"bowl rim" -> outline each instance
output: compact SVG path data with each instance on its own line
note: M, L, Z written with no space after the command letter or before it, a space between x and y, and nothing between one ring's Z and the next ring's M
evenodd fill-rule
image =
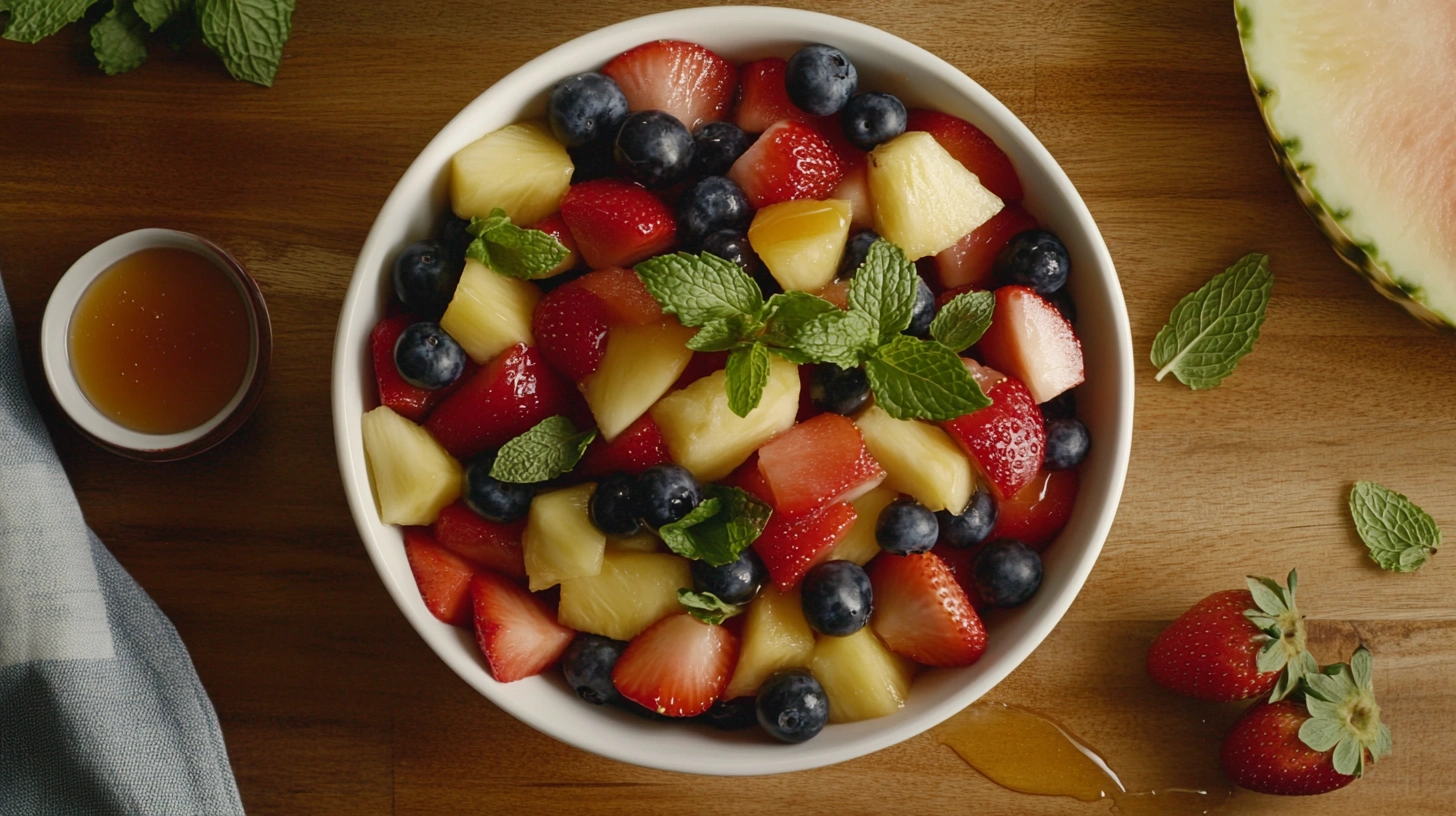
M543 53L503 76L458 112L419 153L388 196L363 245L342 308L334 349L332 396L336 447L347 500L365 546L386 588L415 631L459 677L513 717L558 740L605 757L657 769L709 775L759 775L824 767L883 749L928 730L968 706L1019 666L1058 624L1082 588L1103 547L1119 504L1130 457L1133 409L1132 346L1129 318L1111 256L1087 207L1063 170L1029 129L997 99L953 65L922 48L881 29L833 15L771 6L719 6L683 9L636 17L589 32ZM426 173L439 174L439 167L427 168L422 159L439 149L456 123L499 98L543 93L536 76L549 66L579 60L578 51L593 50L632 31L640 33L639 43L672 34L663 30L745 20L801 42L809 35L833 42L836 36L860 40L875 50L898 52L995 120L1040 166L1088 239L1097 266L1108 274L1097 275L1110 307L1116 363L1107 373L1117 394L1113 437L1098 442L1113 449L1105 496L1095 513L1090 539L1077 558L1060 564L1070 572L1067 585L997 666L915 717L900 715L871 722L884 725L848 741L815 749L815 740L788 751L766 750L758 758L715 764L700 756L653 753L634 746L626 729L605 728L599 733L570 732L552 720L550 713L493 693L488 675L475 657L464 658L450 644L450 634L432 627L427 613L413 608L404 587L393 576L369 520L378 515L368 480L350 476L366 466L361 439L351 439L347 381L358 373L368 328L351 325L379 292L378 258L384 250L381 227L417 202L417 194L405 195L408 182L429 182Z

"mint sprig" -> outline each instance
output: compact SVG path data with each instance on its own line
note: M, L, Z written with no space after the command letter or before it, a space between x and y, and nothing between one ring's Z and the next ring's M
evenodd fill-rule
M865 362L865 371L877 404L895 419L950 420L992 405L992 400L984 394L957 354L944 344L897 334L891 341L878 347Z
M1373 482L1361 481L1354 485L1349 498L1349 506L1357 533L1368 549L1370 557L1383 569L1400 572L1412 572L1423 566L1441 544L1442 534L1432 517L1405 496Z
M513 224L503 209L495 208L487 218L473 216L466 230L475 237L466 250L467 257L474 259L501 275L528 280L546 277L569 256L570 250L554 236L540 230L519 227Z
M699 620L709 624L720 625L728 618L735 616L743 610L741 606L725 602L710 592L695 592L686 588L679 588L678 593L678 600L687 612Z
M933 338L957 353L963 351L976 343L990 326L995 308L995 295L989 291L972 291L959 294L939 310L931 324L930 331Z
M658 535L673 552L690 559L701 560L713 566L722 566L736 561L744 550L760 535L773 511L769 506L744 490L711 483L707 486L705 498L685 518L658 528Z
M596 428L579 433L568 417L557 415L544 420L524 433L506 442L499 450L490 472L491 476L499 481L517 483L535 483L550 480L571 471L584 454L587 447L597 434Z
M1244 256L1235 265L1215 276L1196 291L1184 297L1173 310L1168 322L1155 337L1150 361L1160 368L1155 377L1160 382L1169 372L1194 390L1213 388L1232 372L1241 358L1251 351L1265 318L1273 280L1266 255L1254 253Z
M734 349L726 361L725 384L730 410L740 417L745 417L758 405L769 378L770 370L769 348L760 342L753 342Z

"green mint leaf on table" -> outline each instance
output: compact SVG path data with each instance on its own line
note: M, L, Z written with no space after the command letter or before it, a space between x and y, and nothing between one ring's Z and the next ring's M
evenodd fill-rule
M548 480L569 472L582 457L588 445L596 436L596 428L579 433L570 420L563 416L557 415L544 420L523 434L512 439L500 448L489 475L498 480L516 483L536 483Z
M718 625L728 618L740 613L743 609L738 605L726 603L711 592L694 592L686 588L681 588L677 591L679 603L694 617L706 623Z
M739 417L746 417L759 403L770 373L769 349L764 345L756 342L734 350L729 356L726 365L725 382L730 410Z
M1399 572L1411 572L1422 566L1441 544L1441 532L1432 517L1403 495L1372 482L1361 481L1355 484L1349 499L1350 510L1358 535L1369 550L1370 557L1382 568Z
M972 291L958 295L938 311L931 324L930 331L933 338L957 353L963 351L976 343L990 326L996 299L991 291Z
M913 263L908 260L901 249L889 241L882 239L871 245L863 262L851 282L848 293L848 302L851 312L861 312L869 317L875 328L879 345L887 343L910 326L919 278Z
M865 370L877 404L896 419L950 420L988 406L993 402L984 394L960 358L944 344L897 334L894 339L877 349L865 363Z
M8 0L10 18L2 38L27 43L34 43L57 32L65 26L82 18L86 10L96 0Z
M696 255L681 252L656 257L638 264L635 269L649 291L667 313L676 314L684 326L703 326L715 320L725 320L744 315L757 319L764 309L764 301L758 285L734 263L708 253Z
M1160 368L1155 378L1160 381L1169 372L1195 390L1214 388L1233 371L1238 361L1252 349L1264 321L1273 280L1265 254L1249 254L1225 271L1215 276L1197 291L1183 298L1174 309L1168 322L1155 338L1151 354L1151 362Z
M480 262L499 274L509 277L529 280L547 276L570 255L570 251L557 238L543 231L519 227L511 223L504 210L497 208L486 218L473 217L467 231L476 238L467 248L467 256Z
M726 318L713 320L703 324L699 332L687 341L686 346L695 351L713 352L718 351L730 351L751 340L762 328L758 321L750 315L742 314Z
M90 39L94 55L103 71L110 76L130 71L138 67L146 60L147 52L145 37L148 31L147 24L138 15L128 0L115 0L111 9L91 26Z
M704 500L683 519L659 528L657 533L672 551L687 558L701 560L713 566L721 566L734 562L762 531L772 512L769 506L741 489L709 483Z
M134 0L133 7L140 18L147 23L151 31L156 31L173 18L184 8L188 5L189 0Z
M230 74L236 78L264 86L271 86L281 59L283 46L290 34L294 0L196 0L197 14L204 42L220 57Z

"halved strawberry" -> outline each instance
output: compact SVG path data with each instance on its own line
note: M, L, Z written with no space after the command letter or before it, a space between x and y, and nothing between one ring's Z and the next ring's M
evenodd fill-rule
M596 269L615 266L627 266L670 249L676 240L676 225L671 209L644 187L621 179L604 178L573 185L562 201L561 214L588 265Z
M985 544L977 545L963 549L950 546L940 541L930 551L940 557L956 582L965 593L973 608L980 613L992 607L979 594L974 585L973 573L975 556Z
M545 364L539 349L518 344L506 350L480 370L431 413L425 427L446 450L458 459L464 460L501 445L556 413L580 418L582 410L580 396L575 389Z
M942 286L948 289L968 286L980 289L992 289L992 268L996 256L1015 234L1038 227L1038 222L1018 203L1010 203L988 221L968 234L954 245L933 256L936 273Z
M799 516L836 502L851 501L876 486L885 479L885 471L867 450L861 432L849 418L834 413L822 413L781 433L758 449L758 466L774 497L772 504L776 513Z
M760 208L790 200L805 199L824 199L834 190L845 174L845 162L831 144L811 126L791 120L782 120L770 126L746 152L736 160L727 174L745 193L753 207Z
M624 697L656 713L672 717L690 717L703 713L720 697L732 675L738 656L738 641L725 627L703 623L685 612L664 618L634 637L618 659L613 670L613 683Z
M785 85L786 59L773 57L742 64L740 68L738 99L734 114L734 122L747 133L761 133L776 122L785 119L810 123L814 117L796 106L789 99Z
M700 123L725 119L737 88L737 72L732 64L703 46L684 41L660 40L638 46L614 57L600 71L615 80L625 96L631 111L660 110L673 115L692 132Z
M525 571L521 538L525 525L524 520L510 524L501 524L485 520L460 501L441 509L433 527L434 537L439 544L475 564L512 577L525 577Z
M442 399L445 391L431 391L418 388L407 383L399 373L394 360L394 349L399 337L411 325L420 320L410 313L400 312L382 319L373 329L370 336L371 354L379 396L380 404L415 422L421 421L433 405Z
M571 270L581 263L582 258L575 242L561 215L557 213L531 226L531 229L539 230L551 235L559 241L568 249L570 254L544 277L554 276Z
M660 305L651 295L640 277L632 270L619 267L606 267L584 275L569 285L585 288L600 297L606 308L608 322L612 325L647 325L662 321L664 314Z
M760 557L776 587L782 591L789 591L798 586L806 572L846 534L858 517L852 504L842 502L829 505L815 512L797 517L775 511L761 534L751 545Z
M959 443L989 482L1000 499L1013 496L1035 477L1043 461L1045 446L1045 427L1038 405L1024 385L1013 377L1005 377L985 393L994 401L990 406L943 423L942 427ZM984 374L987 369L978 366ZM999 374L990 370L989 375Z
M538 674L556 662L575 636L575 631L557 622L556 616L544 601L504 576L483 570L470 583L477 642L492 675L499 682L510 682Z
M596 371L605 353L608 330L606 307L601 298L588 289L569 284L550 291L538 304L532 318L532 334L546 363L558 372L580 383Z
M468 600L470 582L477 569L463 558L439 545L426 528L406 527L403 531L405 553L425 605L438 620L458 626L467 626L470 619Z
M649 414L644 414L609 443L599 436L591 443L581 461L580 472L588 478L600 478L622 470L635 476L653 466L671 462L669 452L660 430Z
M1012 538L1020 540L1039 551L1045 548L1067 524L1074 506L1078 488L1076 470L1048 471L1042 470L1014 495L999 501L996 524L989 538Z
M975 126L957 117L939 111L924 109L915 109L908 112L907 130L929 132L954 157L977 176L982 185L1006 202L1021 200L1023 193L1021 183L1009 158L988 135Z
M871 626L890 650L925 665L944 667L968 666L976 662L986 650L987 638L985 628L968 598L945 563L935 553L921 553L904 556L884 554L875 558L868 571L873 591L874 607Z
M1038 403L1046 402L1084 381L1084 362L1081 344L1071 325L1058 309L1031 289L1023 286L1006 286L996 290L996 305L992 323L977 345L986 364L1022 381Z

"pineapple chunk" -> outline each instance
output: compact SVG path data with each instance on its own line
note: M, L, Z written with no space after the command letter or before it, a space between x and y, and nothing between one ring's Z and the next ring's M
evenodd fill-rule
M869 451L888 473L882 487L912 496L932 511L948 510L952 513L962 513L973 492L975 484L968 458L945 431L934 425L916 420L897 420L877 406L870 406L856 420Z
M899 492L887 488L882 485L853 500L852 504L856 512L856 520L845 535L821 560L847 560L861 566L865 565L881 551L876 538L875 530L879 514L886 506L897 498Z
M566 579L597 575L602 568L606 538L589 520L589 503L596 484L586 483L537 495L532 501L522 540L525 567L531 592L544 590Z
M582 390L604 440L611 441L646 412L672 385L682 373L694 353L684 345L697 330L684 327L673 318L658 323L642 326L616 326L609 331L606 351L597 370L582 384Z
M615 552L625 552L654 553L663 551L664 547L660 539L650 532L643 531L629 537L608 537L606 547L608 553Z
M725 385L726 373L721 370L665 397L652 407L651 416L660 429L673 461L685 467L701 481L716 481L728 475L763 443L775 434L793 426L798 409L800 382L796 365L774 355L770 357L770 372L759 405L745 417L739 417L729 408Z
M653 623L681 610L677 595L678 588L693 586L689 562L680 556L660 553L609 552L602 561L600 572L595 575L562 580L558 619L560 623L571 628L619 640L629 640Z
M497 274L476 260L468 258L453 297L440 322L441 327L455 339L476 363L485 364L507 348L520 343L533 346L531 327L533 312L540 295L540 289L526 281Z
M885 238L899 246L910 260L935 254L955 244L1002 209L1003 202L981 184L977 178L939 144L930 133L911 130L877 147L868 156L870 193L875 205L876 230Z
M829 722L846 723L889 715L903 707L912 683L916 667L913 662L888 650L868 626L844 637L823 636L817 639L812 658L811 672L823 687L829 702Z
M441 509L459 498L462 479L462 467L434 439L427 431L386 406L381 406L364 414L361 421L363 442L381 520L386 524L431 525Z
M468 219L473 216L486 217L496 208L502 208L514 223L523 226L533 224L555 213L569 188L574 166L566 150L552 135L544 122L532 121L510 125L489 134L458 151L452 159L451 189L452 207L457 216Z
M785 291L818 291L834 279L846 242L851 221L851 202L843 200L793 200L765 207L757 212L748 230L749 240L754 250Z
M746 612L739 656L733 676L723 695L725 699L754 695L764 680L777 671L789 668L808 668L814 652L814 635L802 613L800 595L797 588L784 594L770 584L765 586Z

